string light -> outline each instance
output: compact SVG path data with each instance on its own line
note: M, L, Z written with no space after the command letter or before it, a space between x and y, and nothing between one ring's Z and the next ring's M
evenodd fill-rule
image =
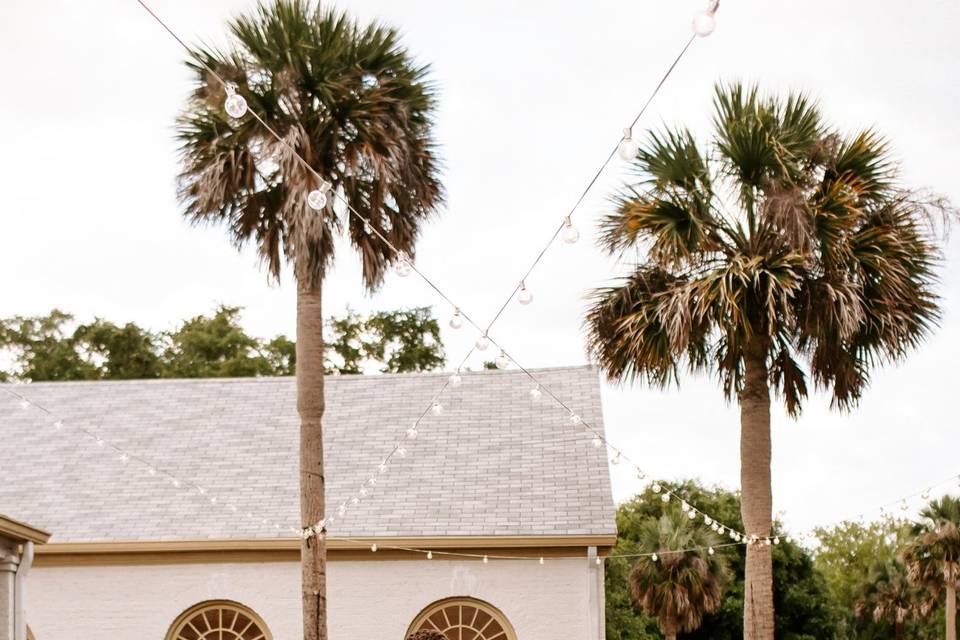
M307 203L310 208L317 211L323 210L327 203L328 199L324 191L320 189L310 191L307 197Z
M664 493L662 494L661 495L661 500L664 504L665 503L669 502L670 498L669 494L668 493Z
M542 392L538 383L536 386L529 391L529 396L531 400L536 401L540 400L542 396Z
M595 436L592 441L592 443L593 447L598 449L602 447L603 446L603 442L599 436Z
M431 407L431 411L433 415L438 416L442 414L444 410L443 405L438 402L434 402Z
M533 299L533 295L530 291L525 285L524 281L521 281L519 290L517 295L517 299L520 305L529 305Z
M449 378L449 382L452 387L459 387L462 383L462 377L457 373L453 373Z
M429 550L426 556L426 557L428 560L432 560L433 558L433 552Z
M489 563L489 559L487 555L484 555L483 558L483 562L484 564L488 564Z
M477 340L475 344L476 349L480 351L484 351L488 348L490 343L489 339L486 334L482 334Z
M405 253L401 252L399 255L399 259L395 268L397 275L401 277L406 277L412 272L412 266Z
M657 562L658 560L658 554L654 553L650 555L650 559L654 562Z
M716 22L715 13L719 5L719 0L713 0L709 8L696 14L693 21L693 31L699 37L706 37L713 33L716 27Z
M243 97L236 92L236 86L228 83L226 89L227 96L224 103L224 108L228 115L235 119L239 119L245 115L247 111L247 102Z
M417 425L415 424L406 430L406 435L409 440L415 440L418 435Z
M454 313L449 322L449 326L453 329L460 329L463 325L463 319L459 308L457 308Z
M628 161L633 160L637 156L639 149L637 144L632 135L632 131L630 127L623 129L623 137L617 148L617 152L621 159Z
M579 239L580 235L578 230L573 225L570 216L567 216L564 221L562 236L563 241L568 244L575 244Z
M375 553L378 551L378 545L375 543L374 542L371 546L371 550L374 554Z
M509 367L511 361L503 351L496 357L495 363L498 369L505 369Z

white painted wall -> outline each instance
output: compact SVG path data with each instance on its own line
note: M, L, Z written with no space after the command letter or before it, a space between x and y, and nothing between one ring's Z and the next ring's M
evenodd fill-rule
M505 613L521 640L594 640L596 633L590 626L589 584L601 569L584 558L549 558L544 565L528 561L465 562L440 560L384 561L334 561L329 567L330 640L401 640L414 617L429 603L451 596L471 596L488 602ZM32 573L27 618L38 640L83 640L102 637L114 640L162 640L175 618L187 608L203 600L230 599L250 607L266 621L276 640L300 639L299 564L289 562L262 563L180 564L79 567L36 567Z

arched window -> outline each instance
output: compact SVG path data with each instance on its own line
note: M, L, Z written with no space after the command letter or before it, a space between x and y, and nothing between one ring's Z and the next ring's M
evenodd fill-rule
M229 601L208 601L197 604L181 614L174 622L166 636L166 640L272 640L272 636L263 620L251 610L238 603Z
M416 618L408 630L407 635L423 630L434 630L442 632L449 640L516 640L516 634L504 614L488 603L471 598L450 598L433 603L425 608Z

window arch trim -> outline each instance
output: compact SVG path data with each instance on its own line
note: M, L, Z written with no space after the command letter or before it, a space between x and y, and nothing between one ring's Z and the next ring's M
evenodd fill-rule
M440 612L457 607L464 607L477 610L488 616L502 627L503 634L491 636L497 640L517 640L517 635L506 615L500 610L488 602L470 597L450 597L433 602L428 605L416 616L405 634L405 638L414 632L422 630L425 624L427 629L436 629L437 625L429 620ZM477 640L486 640L488 636L480 635ZM448 638L448 640L460 640L459 636ZM444 632L446 629L437 629Z
M221 628L210 631L228 630L223 626L225 622L223 612L242 615L249 619L252 626L256 626L260 632L251 636L251 640L273 640L272 633L264 620L252 609L238 602L227 600L209 600L195 604L184 611L174 620L165 636L166 640L182 640L183 637L181 633L190 621L194 620L198 615L211 611L220 611L217 620ZM232 625L236 618L229 618L226 622ZM235 632L239 631L243 633L244 629L230 629ZM238 637L247 638L247 635L238 635ZM220 637L219 633L216 637Z

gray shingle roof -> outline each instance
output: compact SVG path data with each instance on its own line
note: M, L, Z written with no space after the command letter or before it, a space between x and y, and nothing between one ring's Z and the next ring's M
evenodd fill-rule
M0 511L53 532L52 542L250 538L292 535L285 527L298 525L298 423L295 407L295 384L291 378L223 379L50 383L8 387L54 412L67 426L56 432L52 418L35 408L23 409L12 395L0 392ZM405 458L395 458L368 497L331 527L332 536L561 535L608 534L616 530L606 453L590 445L591 436L572 426L566 413L548 400L530 401L528 378L516 371L465 372L462 386L445 392L442 416L427 415ZM328 512L355 493L441 385L443 373L328 377L325 422ZM587 367L539 370L537 374L596 428L602 429L599 381L596 371ZM82 427L174 474L199 485L220 499L215 506L195 491L174 487L160 476L150 476L142 465L121 463L116 453L75 432Z

